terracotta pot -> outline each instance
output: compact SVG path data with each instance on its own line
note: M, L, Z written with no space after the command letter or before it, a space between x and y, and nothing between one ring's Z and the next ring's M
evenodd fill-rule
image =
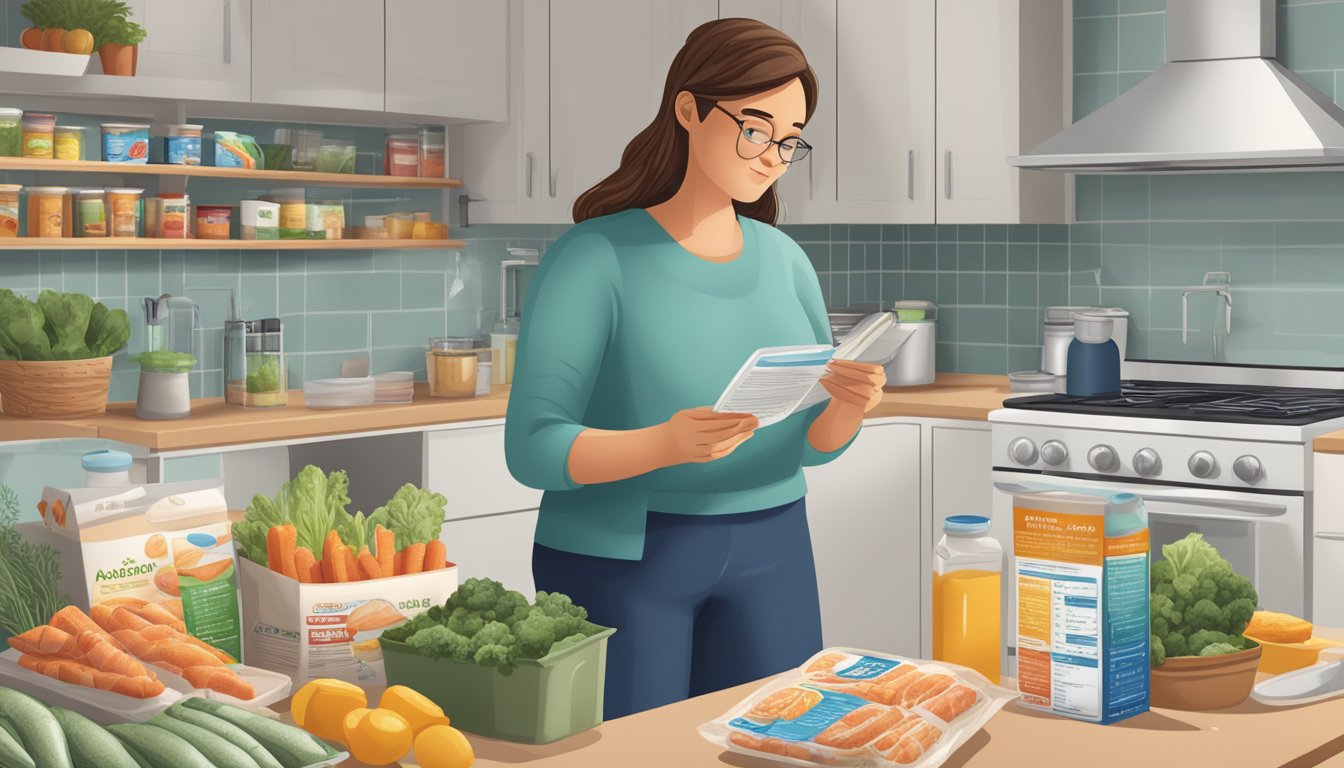
M1248 698L1254 685L1262 648L1258 646L1252 649L1235 653L1205 657L1192 656L1168 658L1162 666L1151 670L1150 685L1150 703L1152 707L1193 711L1217 710L1237 706Z
M29 418L77 418L102 414L106 411L113 358L109 356L95 359L64 361L18 361L0 360L0 411L10 416Z
M135 76L138 60L138 46L125 46L106 42L98 51L104 74L110 75Z

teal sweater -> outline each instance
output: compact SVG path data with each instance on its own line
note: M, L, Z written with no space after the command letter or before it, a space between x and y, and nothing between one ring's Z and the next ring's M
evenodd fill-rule
M675 465L620 481L585 486L574 482L567 471L571 443L584 429L631 430L662 423L681 409L713 405L746 358L759 347L831 342L830 325L816 274L799 246L777 228L739 216L744 240L742 253L731 262L707 262L684 249L642 208L580 222L548 249L531 282L524 308L505 430L508 468L519 482L544 491L534 540L548 547L589 555L626 559L642 558L647 510L687 514L739 513L788 504L806 495L802 467L828 462L845 450L821 453L807 442L808 427L825 406L825 402L757 432L728 456L712 462Z

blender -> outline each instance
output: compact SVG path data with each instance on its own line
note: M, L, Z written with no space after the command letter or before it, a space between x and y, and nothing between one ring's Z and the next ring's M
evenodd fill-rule
M504 386L511 385L520 327L518 300L518 269L527 266L534 266L538 263L539 251L533 248L508 248L510 254L516 258L502 260L500 280L500 318L491 333L494 384Z

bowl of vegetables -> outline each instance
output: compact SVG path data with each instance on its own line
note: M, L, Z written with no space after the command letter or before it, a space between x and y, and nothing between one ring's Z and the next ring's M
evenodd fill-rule
M1155 707L1186 710L1213 710L1237 706L1251 694L1261 653L1260 645L1243 634L1256 609L1258 596L1250 580L1240 574L1198 533L1190 533L1185 539L1162 546L1163 559L1153 563L1151 570L1151 653L1150 704Z

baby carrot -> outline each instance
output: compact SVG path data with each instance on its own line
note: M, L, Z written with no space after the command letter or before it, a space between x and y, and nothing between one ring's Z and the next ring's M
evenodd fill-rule
M394 553L394 567L393 571L394 575L403 575L406 573L405 566L405 550Z
M384 575L394 575L395 563L395 533L379 524L375 530L375 536L376 556L381 570Z
M378 579L383 577L382 571L377 559L370 553L366 550L362 551L357 559L357 563L361 579Z
M426 543L416 543L410 545L404 549L405 557L404 565L406 573L421 573L424 569Z
M423 570L428 571L446 568L446 548L443 542L439 540L433 540L427 544L425 548Z
M280 552L281 548L280 539L280 526L273 526L267 530L267 545L268 567L272 572L283 573L283 569L280 563Z
M348 546L341 549L341 555L349 581L358 581L363 579L357 566L357 559Z
M331 567L334 578L331 580L338 583L348 582L355 579L355 574L351 573L347 561L349 557L349 549L346 545L342 544L334 548L331 558L333 562Z
M313 566L317 563L316 559L312 552L305 547L297 547L293 558L297 579L303 583L312 583Z
M277 539L279 546L279 564L282 573L292 579L298 580L295 558L297 543L297 529L292 525L284 525L271 528L279 533Z

